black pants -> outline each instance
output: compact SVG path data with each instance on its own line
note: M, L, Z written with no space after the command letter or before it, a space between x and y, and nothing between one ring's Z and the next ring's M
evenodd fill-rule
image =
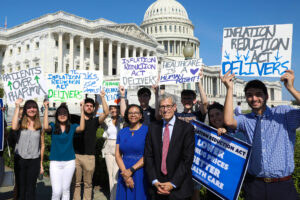
M245 179L243 187L244 189L245 195L245 199L248 200L299 200L299 197L295 188L293 180L291 179L287 181L269 183L263 182L265 181L255 179L255 177L247 175Z
M14 165L14 169L16 178L16 182L18 191L18 199L21 200L35 200L36 198L35 192L36 188L37 178L39 174L40 170L40 158L32 159L24 159L20 157L21 156L15 154Z
M152 195L152 196L151 200L191 200L191 197L182 199L172 198L168 195L163 195L156 194Z

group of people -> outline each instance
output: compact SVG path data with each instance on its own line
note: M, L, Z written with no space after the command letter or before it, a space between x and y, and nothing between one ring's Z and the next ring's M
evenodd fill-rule
M217 129L219 134L242 135L243 140L252 145L252 152L243 188L246 200L288 199L295 200L299 198L293 183L291 175L294 169L294 148L297 128L300 127L300 109L296 109L289 106L279 106L272 108L267 106L268 92L264 83L258 80L249 81L244 88L246 101L252 110L250 114L234 114L233 103L233 83L234 75L229 72L220 78L227 88L225 105L218 103L209 104L201 82L198 83L200 98L197 102L195 91L184 89L181 93L181 102L184 109L181 113L177 112L177 107L174 96L159 90L157 86L153 86L155 97L155 108L148 106L151 95L150 89L144 88L139 89L137 94L140 105L126 103L124 87L120 86L120 106L108 106L103 90L100 95L104 112L95 118L96 103L93 99L87 98L81 104L81 117L71 115L66 104L60 105L55 114L55 122L48 123L48 108L49 102L44 101L44 119L41 123L37 102L30 100L26 101L23 108L23 114L19 117L19 111L22 100L18 98L12 122L12 130L10 134L16 142L15 149L15 169L18 199L35 200L35 188L38 175L43 172L44 134L51 134L50 167L50 176L52 188L52 199L61 199L65 200L70 198L70 187L73 179L74 186L73 199L81 199L81 182L84 186L83 199L91 199L92 193L92 179L95 167L96 132L100 126L105 130L103 135L106 139L102 151L107 167L107 172L109 176L110 199L124 200L199 199L199 190L201 185L193 180L191 168L193 162L195 145L194 128L191 124L191 120L198 120L204 122L207 114L209 125ZM294 74L293 70L287 70L281 79L287 89L300 104L300 93L294 87ZM213 193L208 192L208 199L219 199ZM197 110L192 109L198 103Z

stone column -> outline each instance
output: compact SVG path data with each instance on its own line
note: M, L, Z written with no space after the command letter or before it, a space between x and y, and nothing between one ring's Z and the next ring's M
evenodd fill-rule
M104 66L103 68L104 64L104 57L103 38L100 38L99 45L99 69L102 73L103 75L104 73Z
M74 36L71 32L70 37L70 42L69 57L69 65L70 69L74 69Z
M179 56L183 55L182 54L182 41L179 41Z
M125 44L125 58L128 58L129 56L129 48L127 44Z
M133 50L132 57L136 57L136 47L133 46Z
M80 68L81 70L85 69L84 66L84 39L81 35L80 40Z
M150 52L147 48L146 52L146 56L149 57L150 56Z
M120 70L120 66L121 58L120 60L121 56L121 44L119 41L117 44L117 64L116 68L117 66L116 71L117 71L116 74L119 75L120 73L119 74Z
M108 53L108 75L111 76L112 74L112 63L113 65L112 60L113 56L112 49L113 49L112 40L108 40L109 44Z
M144 49L140 48L139 55L139 57L143 57L143 50Z
M90 40L90 70L95 70L94 61L94 40L92 37Z
M60 31L58 34L59 34L58 49L58 70L60 70L60 72L64 72L63 67L63 32Z

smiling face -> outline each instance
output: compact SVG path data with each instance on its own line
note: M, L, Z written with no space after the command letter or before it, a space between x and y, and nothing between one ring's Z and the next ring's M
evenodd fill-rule
M34 118L36 115L38 110L37 107L33 106L31 106L27 108L26 111L26 115L31 118Z
M171 98L167 98L160 101L160 103L159 108L160 106L159 112L160 110L160 115L162 116L164 120L169 121L172 119L175 113L176 109L176 105L172 100Z
M264 110L266 106L266 103L268 99L268 95L265 94L262 89L256 88L249 88L245 93L247 104L251 107L254 112L260 112Z
M135 106L131 107L128 111L128 119L130 123L131 124L135 124L139 123L142 118L142 113L141 113L139 108Z
M218 109L214 108L215 109L211 109L208 114L209 118L210 125L215 128L224 128L224 116L222 111Z

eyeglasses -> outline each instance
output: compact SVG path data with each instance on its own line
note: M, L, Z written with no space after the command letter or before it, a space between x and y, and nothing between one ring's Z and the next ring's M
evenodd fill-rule
M58 116L68 116L68 114L64 112L60 113L59 111Z
M139 112L128 112L128 115L138 115L142 113Z
M161 110L166 110L164 109L170 110L174 105L173 103L172 105L168 105L160 106L162 105L159 106Z

